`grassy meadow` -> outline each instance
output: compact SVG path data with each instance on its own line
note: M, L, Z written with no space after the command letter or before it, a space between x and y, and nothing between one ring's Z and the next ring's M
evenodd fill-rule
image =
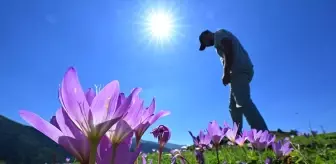
M289 136L292 143L293 150L288 157L285 158L280 161L274 161L271 163L288 163L321 164L336 164L336 133L329 133L327 134L321 134L314 136ZM265 163L266 158L270 157L270 158L274 159L275 155L271 149L261 152L255 151L250 148L246 145L243 147L233 145L229 145L225 144L227 145L223 145L219 152L219 157L221 164L225 162L229 164L244 163ZM218 164L215 150L207 150L204 154L206 164ZM197 163L194 152L192 147L189 147L188 150L182 152L183 157L187 159L190 164L195 164ZM152 153L147 155L147 160L152 159L155 164L157 163L157 153ZM162 164L171 164L170 156L164 154ZM277 138L280 139L286 137L287 135L277 133ZM141 159L139 159L139 163L141 164Z
M237 145L223 144L219 152L219 156L220 164L242 164L246 163L257 164L264 164L267 158L272 158L272 164L292 164L336 164L336 133L329 133L314 135L307 136L301 135L303 136L292 135L290 136L286 133L275 133L278 139L282 139L289 136L293 150L289 156L276 160L275 154L271 148L261 152L252 149L246 143L243 147L235 146ZM196 164L198 163L195 157L194 148L193 146L189 146L185 151L181 151L181 155L191 164ZM211 149L204 152L205 164L218 164L217 156L215 151ZM151 160L153 164L158 164L158 155L157 151L152 153L146 154L146 164L150 163ZM172 164L171 157L171 153L163 153L161 164ZM138 160L138 164L143 164L143 160L140 154ZM179 160L177 160L175 164L184 164Z

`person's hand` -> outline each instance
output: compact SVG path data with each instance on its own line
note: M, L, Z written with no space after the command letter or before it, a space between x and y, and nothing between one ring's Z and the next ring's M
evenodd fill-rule
M225 86L229 84L230 82L230 75L227 74L223 75L222 80L222 81L224 85Z

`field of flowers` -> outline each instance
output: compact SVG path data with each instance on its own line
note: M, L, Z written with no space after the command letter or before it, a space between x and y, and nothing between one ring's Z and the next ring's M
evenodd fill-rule
M294 163L317 164L336 164L336 133L331 134L317 134L313 133L309 133L293 135L288 138L280 139L285 141L288 145L284 144L281 148L279 144L272 144L268 149L257 149L252 145L245 143L244 146L238 146L240 141L235 140L236 144L229 142L220 146L218 153L219 163L221 164L228 163L226 164L245 163L271 163L275 164L280 163ZM218 164L217 153L215 148L205 150L203 154L198 153L197 148L190 147L189 149L172 150L171 153L166 153L163 157L162 164L172 164L176 160L181 164L186 163L197 164L195 163ZM156 164L158 159L158 153L155 152L150 154L144 155L148 164L151 161ZM282 138L281 134L277 134L278 138ZM140 162L144 159L139 159L139 164L143 164ZM248 138L246 142L250 142Z
M67 158L64 162L69 163L92 164L146 164L150 163L159 164L194 163L205 164L242 163L309 163L336 164L336 156L335 135L329 134L318 134L314 131L303 134L298 133L289 137L281 136L268 131L258 131L254 129L238 134L236 124L232 125L224 124L220 125L215 121L210 122L207 129L200 130L197 136L190 132L189 133L194 144L186 149L174 150L167 154L162 151L165 145L170 140L172 130L162 124L150 132L158 141L159 145L158 150L150 154L141 154L141 139L143 135L151 125L162 117L169 115L170 111L160 111L155 114L155 98L148 107L144 107L144 102L139 96L140 88L134 88L128 97L119 90L119 81L111 81L103 88L90 89L86 92L83 91L75 69L71 66L65 74L59 90L59 98L61 106L54 116L50 121L46 121L34 113L24 110L19 111L20 116L32 126L61 146L74 157ZM131 147L132 137L136 137L136 145L134 149Z

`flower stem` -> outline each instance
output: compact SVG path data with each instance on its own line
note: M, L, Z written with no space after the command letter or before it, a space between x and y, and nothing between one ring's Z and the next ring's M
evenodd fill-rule
M258 151L259 157L259 162L264 162L262 160L262 156L260 151Z
M186 159L185 158L186 163L189 164L191 163Z
M115 159L116 157L117 147L120 145L116 144L112 144L112 153L111 164L115 164Z
M158 164L161 164L161 160L162 156L163 147L160 146L159 149Z
M216 152L218 164L220 164L218 152L218 145L216 145L215 148L216 148Z
M246 147L244 146L242 146L242 148L245 154L247 155Z
M96 162L96 157L97 151L98 141L94 141L94 140L90 142L90 150L91 148L89 159L89 164L95 164Z

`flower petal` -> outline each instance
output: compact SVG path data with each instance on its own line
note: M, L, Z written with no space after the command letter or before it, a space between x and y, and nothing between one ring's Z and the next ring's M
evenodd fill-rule
M141 89L142 88L135 88L132 92L120 106L113 111L111 111L111 112L108 116L108 118L116 118L123 117L133 105L135 102L135 100Z
M59 138L59 142L64 148L66 150L71 154L76 157L76 159L80 161L80 163L85 163L89 161L89 157L90 149L87 145L89 144L88 141L88 140L80 140L66 136L62 136Z
M91 88L90 87L86 93L85 92L86 99L89 105L91 105L94 98L95 98L96 94L96 92Z
M123 120L119 120L107 133L107 136L109 136L113 144L118 144L134 130L129 126L127 122Z
M89 111L89 106L79 81L76 70L72 67L70 67L67 72L66 72L62 81L62 82L59 95L60 97L60 101L64 109L65 109L69 116L79 128L79 123L84 123L87 119Z
M139 125L142 120L143 112L143 105L144 101L136 98L136 99L133 105L128 111L124 118L122 119L126 120L131 127L134 128Z
M199 143L199 139L198 139L193 135L191 131L188 131L193 140L194 145L197 146Z
M93 117L94 125L96 125L102 122L102 121L106 121L105 118L107 118L108 113L112 111L109 110L115 110L118 100L120 91L119 86L119 82L115 80L107 84L94 98L91 105L91 109L93 113Z
M51 121L50 119L50 123L56 127L56 128L60 129L60 128L56 119L56 116L52 116Z
M154 113L156 106L156 102L154 97L152 100L152 101L147 110L148 110L148 115L154 114Z
M78 139L82 139L86 138L85 136L76 125L75 125L66 112L63 108L60 108L56 113L56 119L59 124L60 129L63 133L66 137L67 136Z
M165 116L170 115L170 111L160 111L152 117L149 122L150 124L154 124L158 119Z
M36 129L40 131L42 133L47 136L55 142L58 143L59 137L60 137L64 134L62 132L50 123L46 121L34 113L28 111L22 110L20 110L19 113L22 118L32 126Z
M117 104L117 109L126 99L125 94L124 93L120 93L119 96Z
M141 150L141 145L133 152L131 152L127 146L128 145L119 145L117 149L115 163L118 164L134 164L134 163L139 155Z
M131 148L132 144L132 140L134 133L135 132L132 132L128 134L123 140L120 144L120 145L123 144L127 145L128 148Z
M112 158L112 144L108 137L105 134L101 139L97 149L97 164L103 164L110 163L110 162Z
M140 139L148 128L149 128L151 124L148 122L144 122L146 123L141 123L135 127L135 130L137 139Z
M104 122L100 123L95 127L98 133L98 136L102 136L105 135L106 132L116 123L122 118L120 117L116 118L114 118Z
M129 140L129 138L127 136L119 145L116 152L116 156L115 163L118 164L134 164L137 158L140 153L141 147L137 148L135 152L131 152L130 153L128 141L125 142L125 140ZM100 146L98 146L98 153L97 164L106 164L111 162L112 148L112 144L109 139L105 136L106 137L103 137L100 143ZM124 143L126 143L128 144L124 144Z
M147 155L142 155L142 164L146 164L147 163L146 156Z

